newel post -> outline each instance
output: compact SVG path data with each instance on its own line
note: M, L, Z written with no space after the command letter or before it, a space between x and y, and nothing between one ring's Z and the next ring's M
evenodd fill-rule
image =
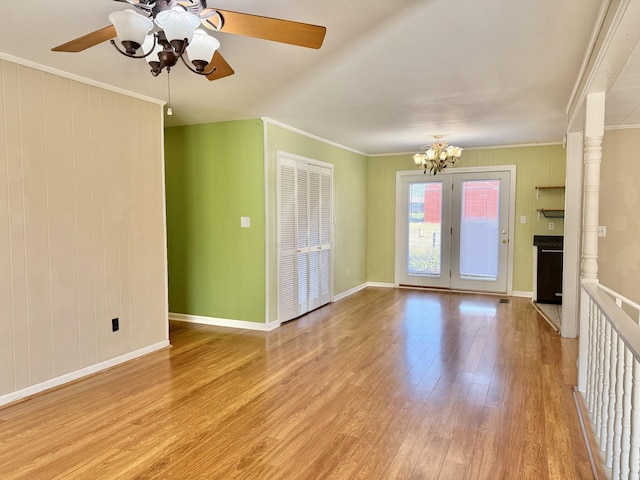
M583 237L582 249L581 277L583 282L598 283L598 238L597 234L599 215L600 169L602 154L602 142L604 131L605 93L588 94L586 104L584 172L584 200L582 233Z
M599 217L600 168L602 157L602 143L604 132L605 93L588 94L586 102L584 141L583 211L582 228L581 283L598 283L598 238L597 233ZM588 297L581 292L580 297L580 323L579 346L578 388L584 395L592 386L587 386L590 350L589 340L594 332L590 332Z

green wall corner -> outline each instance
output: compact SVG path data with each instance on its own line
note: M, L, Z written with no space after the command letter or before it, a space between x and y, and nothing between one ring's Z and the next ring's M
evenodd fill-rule
M169 312L223 319L265 322L265 226L263 126L260 119L170 128L165 129L165 154L169 287ZM240 217L250 217L250 228L240 228Z

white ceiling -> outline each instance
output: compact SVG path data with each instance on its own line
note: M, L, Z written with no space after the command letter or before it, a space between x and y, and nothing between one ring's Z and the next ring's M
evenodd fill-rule
M189 72L180 63L171 72L171 96L174 115L165 119L168 126L267 117L368 154L409 152L430 141L433 134L444 134L449 141L462 147L561 142L566 129L566 110L601 4L601 0L284 0L210 0L207 6L327 26L327 35L320 51L222 33L216 34L222 45L220 51L237 73L213 82ZM167 76L152 77L144 60L132 60L119 55L108 42L79 53L50 52L50 48L108 25L107 14L128 5L108 0L11 1L0 17L0 52L150 97L167 100ZM631 110L628 100L621 101L625 108L608 107L608 121L640 123L640 100L636 100ZM640 81L640 54L634 54L617 87L621 98Z
M605 124L609 126L640 125L640 47L636 46L613 86L609 91L607 97L607 106L605 116Z

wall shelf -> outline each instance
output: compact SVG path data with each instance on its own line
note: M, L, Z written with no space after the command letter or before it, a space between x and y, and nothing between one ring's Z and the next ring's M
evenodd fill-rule
M562 189L566 188L565 187L564 185L555 185L553 186L535 186L536 192L536 199L539 199L540 190Z
M565 215L565 210L562 208L554 209L541 208L537 209L538 217L538 222L542 216L546 218L557 219L563 219ZM564 193L565 185L551 185L549 186L535 186L536 192L536 200L540 199L540 191L555 190L562 190L562 196ZM556 203L554 200L550 203ZM554 194L553 198L557 198Z
M541 214L546 218L564 218L565 209L538 209L538 219L540 218L540 214Z

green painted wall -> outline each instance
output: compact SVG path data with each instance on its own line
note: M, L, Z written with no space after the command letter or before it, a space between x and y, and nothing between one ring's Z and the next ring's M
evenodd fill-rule
M529 292L533 291L533 252L532 241L533 235L562 235L564 226L563 219L538 219L537 208L564 208L563 190L542 191L537 199L535 186L565 185L565 152L561 145L524 147L465 150L457 167L516 165L516 210L513 291ZM368 188L367 265L369 282L394 283L395 224L395 172L399 170L411 170L415 168L410 154L370 158L368 173ZM548 230L548 223L553 221L555 228L552 232ZM526 216L527 224L520 224L520 216Z
M276 188L277 154L278 150L332 164L334 168L334 217L336 221L334 229L334 296L367 282L367 254L366 250L367 222L367 157L363 155L320 141L267 122L267 137L269 209L269 274L270 294L269 303L270 319L276 319L277 303L276 288L277 284L276 219L276 211L277 195Z
M265 322L264 174L263 127L259 119L252 120L169 128L165 132L165 145L169 289L169 308L171 312L226 319ZM240 216L250 217L252 228L240 229Z

